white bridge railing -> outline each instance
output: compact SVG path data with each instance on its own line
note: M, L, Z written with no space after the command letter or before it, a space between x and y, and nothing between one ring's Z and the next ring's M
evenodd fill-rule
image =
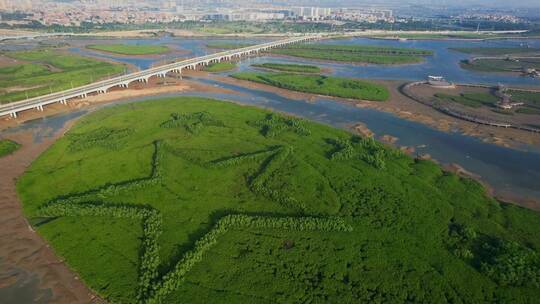
M18 112L33 109L43 111L43 106L54 103L59 103L66 104L67 101L74 98L83 98L92 93L106 93L111 87L128 87L130 83L137 81L146 83L152 77L165 77L167 73L172 72L181 74L183 69L195 69L199 66L204 66L214 62L219 62L225 60L237 59L247 55L257 54L261 51L296 43L299 43L322 38L319 34L316 36L309 36L295 37L228 51L224 51L209 55L180 61L155 67L148 69L96 82L75 88L45 95L11 103L0 105L0 116L9 115L16 118Z

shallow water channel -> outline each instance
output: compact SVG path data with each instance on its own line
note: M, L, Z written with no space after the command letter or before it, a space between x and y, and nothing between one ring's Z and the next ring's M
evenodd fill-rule
M530 198L540 200L540 149L530 146L523 146L518 150L485 143L479 139L454 132L449 133L436 130L422 124L406 120L391 114L371 109L357 107L321 97L309 102L289 99L274 93L227 84L213 80L197 79L198 81L236 91L242 94L212 94L200 92L196 93L192 92L131 99L95 106L91 108L34 120L0 132L0 137L5 134L21 132L32 132L34 141L39 142L45 137L50 137L66 123L81 116L94 109L130 102L149 101L162 97L179 96L196 96L222 99L243 104L256 106L291 114L336 127L346 128L355 123L362 122L379 137L383 135L390 135L398 138L397 145L415 147L418 153L429 154L435 159L443 164L454 163L479 176L493 188L496 194L507 195L522 199ZM344 40L322 42L329 43L371 44L404 47L415 47L433 50L436 55L427 58L425 63L402 66L379 66L373 65L361 66L348 64L316 63L320 66L330 68L332 74L339 76L380 79L398 79L417 80L424 79L428 75L443 75L450 81L492 84L502 83L517 85L540 85L540 80L518 76L477 73L463 70L459 67L459 60L466 59L468 55L449 50L449 47L499 46L504 47L519 46L525 43L532 47L540 47L540 40L497 40L476 42L464 41L400 41L355 38ZM168 44L190 51L185 53L185 58L203 55L212 51L205 48L206 44L217 39L182 39L170 37L162 37L158 39L137 39L115 40L115 43ZM105 58L134 65L139 68L144 69L160 62L172 59L167 55L146 58L111 55L84 49L80 47L71 47L71 51L84 55ZM36 280L30 275L15 285L0 289L0 297L4 299L19 300L27 298L23 295L34 295L39 292ZM270 57L266 56L242 61L239 65L239 70L249 70L252 63L275 62L289 62L314 63L308 60ZM19 48L33 48L29 45L25 44ZM259 43L263 40L250 40L248 42ZM41 298L45 299L51 295L44 293ZM233 42L239 40L218 40L224 42Z

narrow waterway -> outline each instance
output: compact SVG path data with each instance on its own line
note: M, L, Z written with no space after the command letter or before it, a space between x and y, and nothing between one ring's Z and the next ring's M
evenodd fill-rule
M316 43L331 44L364 45L373 45L395 47L418 48L432 51L434 56L426 56L424 62L416 64L404 65L362 65L343 63L317 62L309 59L276 57L267 55L254 58L240 63L239 67L240 71L253 69L249 66L254 63L275 62L284 62L310 64L316 64L329 70L332 75L344 77L364 78L394 80L421 80L426 79L428 75L438 75L443 76L452 82L496 85L502 83L507 85L530 86L540 86L540 79L515 75L495 73L485 73L466 70L460 67L460 60L471 59L472 55L461 53L450 48L469 47L523 47L540 48L540 39L520 40L486 40L482 41L440 40L409 40L405 41L362 38L349 38L351 39L325 40ZM206 48L207 44L216 42L256 44L268 41L261 39L182 39L168 36L157 39L136 39L114 40L115 43L140 44L164 44L188 51L179 58L190 58L218 51ZM79 47L69 49L74 53L127 63L143 69L174 59L174 55L166 54L149 58L133 56L118 56L90 50Z
M173 94L127 100L30 121L11 129L0 131L0 136L20 132L31 132L34 142L40 142L45 138L50 137L67 123L85 114L91 110L123 103L155 100L160 97L181 96L196 96L222 99L243 104L257 106L295 115L336 127L344 128L361 121L378 136L390 135L398 138L397 145L416 147L417 153L429 154L442 163L455 163L476 174L494 188L496 194L505 195L509 194L522 199L531 198L540 200L540 150L527 145L518 150L485 143L478 139L457 133L448 133L435 130L422 124L402 119L392 114L340 103L329 99L321 98L308 102L289 99L273 93L222 83L214 80L196 79L208 84L233 90L243 94L211 94L202 92ZM503 47L520 46L525 43L532 47L540 47L540 40L496 40L475 42L467 41L402 41L353 38L339 41L326 41L322 43L361 44L422 48L434 51L434 56L428 57L424 63L400 66L357 65L316 62L320 66L328 68L333 75L363 78L420 80L429 75L442 75L452 81L491 84L540 85L540 80L512 75L500 75L471 72L459 68L459 61L471 56L450 50L449 47L470 47L493 46ZM204 55L215 50L208 50L205 45L212 42L262 43L263 39L240 40L236 39L191 39L168 37L162 37L155 39L131 39L109 40L115 43L150 44L164 44L186 51L181 55L186 58ZM25 303L37 297L45 302L51 295L46 291L36 289L38 284L36 277L29 274L10 286L0 289L0 303ZM152 57L120 56L93 51L78 46L68 49L79 54L132 64L141 69L177 58L177 55L167 54ZM239 65L239 70L250 70L253 63L280 62L315 63L309 60L263 56L242 61ZM0 44L0 50L32 49L40 45L35 42L25 42L17 45Z
M321 98L309 102L289 99L274 93L227 84L213 80L199 78L198 81L236 91L242 94L213 94L201 92L192 92L131 99L98 106L105 107L122 103L156 99L160 97L177 96L195 96L215 98L266 108L294 115L340 128L347 128L356 123L362 122L377 136L390 135L398 138L397 145L415 147L418 153L429 154L438 161L444 164L454 163L479 176L495 189L496 194L512 194L517 197L525 199L527 198L540 199L540 149L530 146L523 146L518 149L507 148L483 142L476 138L455 132L444 132L433 129L420 123L409 121L388 113L341 103L329 99ZM37 120L23 124L18 127L6 130L0 133L18 132L23 129L32 131L37 142L49 134L53 134L67 122L86 113L87 109Z

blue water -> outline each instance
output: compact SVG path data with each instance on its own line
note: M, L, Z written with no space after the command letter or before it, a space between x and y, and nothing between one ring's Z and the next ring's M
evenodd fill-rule
M416 147L418 153L427 153L443 164L455 163L478 175L495 189L496 193L503 194L512 193L518 197L540 199L540 150L534 147L524 145L522 150L511 149L483 142L479 139L454 132L449 133L436 130L422 124L402 119L392 114L341 103L329 99L319 98L309 102L289 99L274 93L232 85L206 79L195 79L201 82L235 91L242 94L215 94L200 92L179 93L132 99L94 107L99 108L130 102L155 100L159 97L182 96L196 96L223 99L243 104L252 105L291 114L340 128L346 128L358 122L362 122L379 137L387 134L398 138L397 145ZM88 110L79 111L45 118L26 123L16 128L0 132L17 132L23 130L33 130L35 140L48 134L52 135L68 121L85 114ZM45 135L41 130L48 130Z
M139 98L102 105L97 105L91 108L30 121L8 130L0 131L0 137L7 134L24 131L32 132L34 141L39 142L44 138L52 136L68 122L81 116L92 110L124 103L156 100L158 97L181 96L196 96L222 99L244 104L257 106L292 114L336 127L346 128L358 122L362 122L379 137L386 134L399 138L397 145L416 147L418 153L428 153L442 163L457 163L469 171L479 175L500 194L513 193L516 197L540 199L540 151L536 148L524 145L522 151L485 143L478 139L457 133L448 133L439 131L418 123L402 119L392 114L364 108L360 108L323 98L308 102L289 99L273 93L251 89L204 79L196 79L202 82L236 91L243 94L213 94L201 92L195 93L191 92ZM486 41L482 42L440 41L409 41L405 42L354 38L337 42L327 41L322 43L364 43L374 45L426 48L435 51L435 56L427 58L426 63L403 66L360 66L345 64L319 63L317 64L331 69L334 75L347 77L418 80L423 79L428 75L443 75L451 81L493 84L501 83L520 85L540 85L540 81L529 78L478 73L462 70L458 64L459 60L466 59L468 55L450 51L448 47L471 46L518 46L522 41ZM204 46L213 39L181 39L170 37L163 37L158 39L128 39L114 42L123 43L165 44L175 48L188 50L180 56L185 58L204 55L209 51ZM33 279L5 288L0 288L0 302L13 303L29 302L38 295L45 300L51 296L48 290L43 291L37 290L37 280ZM141 69L149 68L154 64L174 59L179 54L166 54L149 58L118 56L72 47L73 52L132 64ZM239 70L249 70L249 64L267 62L295 62L310 63L310 60L275 58L277 57L258 57L247 59L239 64ZM0 49L28 49L36 46L31 43L24 43L19 46L0 45ZM540 40L526 40L532 47L540 47ZM234 39L219 40L226 42L239 41ZM259 43L264 40L250 40L250 42Z
M272 93L216 82L211 80L197 79L200 81L234 90L245 95L209 94L203 92L191 95L218 98L267 108L293 114L338 127L346 127L361 121L378 136L389 135L399 138L398 145L417 147L418 153L428 153L442 163L457 163L469 171L479 175L500 193L513 193L522 197L540 198L540 150L530 146L523 146L521 150L506 148L483 142L476 138L456 133L449 133L438 131L424 125L399 118L394 115L370 109L364 109L322 98L308 102L293 100ZM503 47L520 46L525 43L532 47L540 47L540 40L439 41L405 41L352 38L338 41L328 40L321 43L360 44L421 48L434 51L435 55L426 57L426 62L412 65L390 66L370 65L366 66L331 63L317 63L324 67L330 68L332 74L339 76L384 79L399 79L416 80L423 79L428 75L443 75L452 81L490 84L505 83L519 85L540 85L540 80L511 75L484 74L463 70L459 67L459 61L470 56L447 49L451 47L465 47L486 46ZM150 44L167 44L173 49L182 49L184 57L200 56L215 51L206 49L206 44L217 41L226 42L260 43L268 40L261 39L240 40L236 39L211 39L205 38L183 39L168 36L158 38L113 40L117 43ZM36 140L53 133L67 121L84 114L84 112L76 112L23 124L20 128L33 128ZM147 68L154 64L172 59L173 53L148 58L133 56L117 56L73 47L73 52L110 59L135 65L140 68ZM292 62L311 63L309 60L281 58L267 56L246 59L239 63L239 70L251 70L250 64L266 62ZM147 97L134 100L150 100L156 97ZM173 94L168 96L177 96L186 94Z
M415 40L404 41L361 38L352 38L336 40L324 40L317 43L332 44L356 44L419 48L434 51L434 56L426 56L425 62L417 64L403 65L359 65L339 63L332 63L316 62L319 66L329 68L334 76L394 80L421 80L426 79L428 75L442 75L450 81L460 83L472 83L496 85L500 83L511 85L540 86L540 79L512 75L476 72L462 69L459 65L460 61L471 57L471 55L449 50L453 47L519 47L526 44L531 47L540 48L540 40L487 40L483 41ZM151 58L144 58L133 56L116 56L79 48L71 48L70 50L80 54L110 59L135 65L141 69L146 69L153 65L171 61L175 58L188 58L205 55L217 51L206 49L206 44L217 41L248 43L261 43L269 40L257 39L182 39L171 37L163 37L159 39L134 39L115 41L115 43L150 44L163 44L188 51L188 53L180 56L172 54L167 54ZM280 58L269 56L262 56L241 62L239 68L241 70L248 70L250 64L268 62L315 63L311 60L296 58Z
M184 59L207 55L218 51L219 50L209 49L205 46L209 43L217 42L230 43L237 43L238 39L221 39L199 38L177 38L169 36L162 36L164 37L143 39L138 38L134 39L100 40L92 41L92 43L105 43L109 42L125 44L132 44L165 45L169 46L172 52L148 57L134 56L118 55L101 52L79 47L75 47L69 48L70 51L81 55L100 58L103 58L133 65L141 69L145 69L150 68L154 65L162 64L176 60L186 58ZM268 39L246 39L241 41L245 43L258 44L269 41ZM174 52L176 51L182 51L182 53Z

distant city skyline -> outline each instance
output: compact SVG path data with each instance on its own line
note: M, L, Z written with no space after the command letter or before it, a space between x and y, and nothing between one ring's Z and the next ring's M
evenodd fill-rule
M507 1L505 0L408 0L406 1L392 0L302 0L284 1L284 0L194 0L184 0L185 2L194 3L198 3L202 5L212 3L238 4L255 3L289 6L301 5L308 6L323 6L340 7L366 5L371 5L396 6L401 7L409 5L426 5L438 7L446 6L451 7L473 6L505 8L524 7L536 7L540 8L540 1L536 0ZM70 3L74 4L78 2L84 3L103 2L99 0L8 0L4 0L3 3L16 3L25 2L28 4L50 2ZM160 4L158 3L168 2L171 0L148 0L144 1L122 0L107 1L106 2L120 3L124 4L143 2Z

